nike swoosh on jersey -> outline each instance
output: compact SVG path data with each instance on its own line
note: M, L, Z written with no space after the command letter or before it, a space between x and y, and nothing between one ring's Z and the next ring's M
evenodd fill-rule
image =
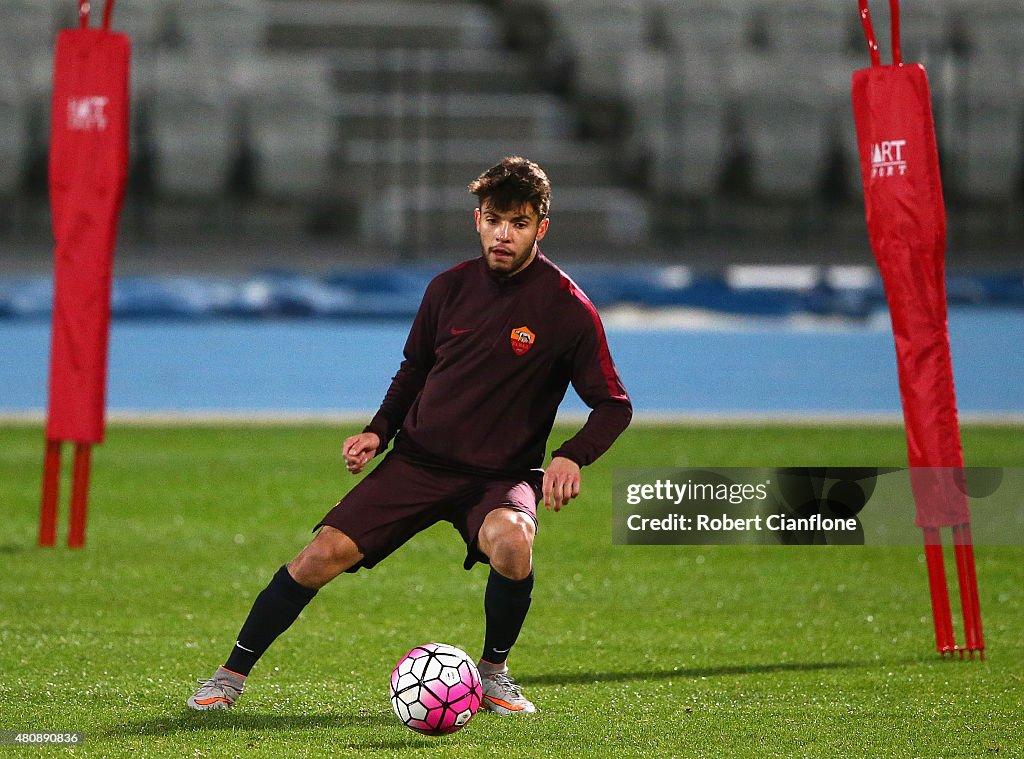
M453 337L474 331L474 328L467 328L461 329L453 327L450 329L450 333Z

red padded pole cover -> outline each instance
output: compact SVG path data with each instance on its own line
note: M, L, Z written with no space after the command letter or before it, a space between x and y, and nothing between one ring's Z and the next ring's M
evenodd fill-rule
M957 413L948 332L944 266L946 223L929 87L925 69L919 64L875 66L853 73L852 91L869 239L883 279L894 333L901 395L911 468L948 467L947 471L912 469L917 525L924 528L958 525L969 522L967 497L958 483L963 460Z
M110 291L117 226L128 173L129 76L130 43L127 35L83 27L59 32L56 45L52 107L49 176L52 219L55 242L55 270L53 328L51 342L47 439L100 443L104 434L107 353L109 340Z

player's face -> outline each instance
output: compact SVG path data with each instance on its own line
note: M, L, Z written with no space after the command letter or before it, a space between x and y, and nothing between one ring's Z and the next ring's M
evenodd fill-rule
M506 211L499 211L486 201L475 213L476 227L480 237L483 255L490 270L501 276L510 277L522 270L532 261L536 254L536 243L544 237L549 223L548 218L541 219L530 204Z

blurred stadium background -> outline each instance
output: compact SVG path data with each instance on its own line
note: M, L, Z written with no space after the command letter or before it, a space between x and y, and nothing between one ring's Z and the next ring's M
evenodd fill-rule
M113 24L133 41L132 166L117 258L118 272L249 270L269 265L310 272L355 263L461 259L474 250L465 183L506 153L522 153L545 165L554 184L554 224L547 246L558 261L663 262L711 267L738 262L872 265L864 224L849 92L850 74L869 63L854 0L161 0L117 0ZM904 60L924 62L931 78L949 218L950 268L999 269L1018 265L1024 194L1024 36L1024 7L1016 0L907 0L902 4ZM45 272L52 266L46 174L52 51L56 30L76 23L73 0L5 0L0 37L0 232L4 273ZM887 4L875 2L884 62L888 60Z

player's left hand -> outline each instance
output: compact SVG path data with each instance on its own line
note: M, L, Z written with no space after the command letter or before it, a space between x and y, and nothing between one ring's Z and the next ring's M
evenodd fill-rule
M572 499L577 497L580 492L581 476L580 467L572 460L562 457L554 457L545 472L542 485L542 489L545 508L552 509L557 512Z
M369 461L376 455L381 443L380 437L376 433L370 432L364 432L347 438L343 444L343 457L348 471L353 474L357 474L361 472Z

